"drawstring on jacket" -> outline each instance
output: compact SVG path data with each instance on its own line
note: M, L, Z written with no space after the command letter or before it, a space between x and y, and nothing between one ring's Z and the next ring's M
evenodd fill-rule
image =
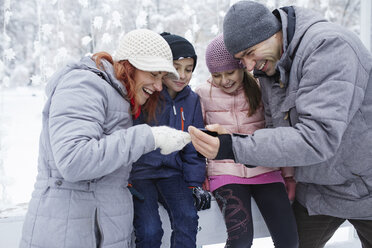
M184 123L185 119L183 109L183 107L180 107L181 119L181 130L184 131ZM173 103L173 112L176 117L177 113L175 105Z

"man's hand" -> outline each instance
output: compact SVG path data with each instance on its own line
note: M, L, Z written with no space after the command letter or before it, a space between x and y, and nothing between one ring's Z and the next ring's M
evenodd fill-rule
M200 153L205 157L209 159L213 159L217 156L220 145L219 139L217 138L207 134L192 126L189 126L188 130L190 134L191 138L191 140L196 150ZM207 125L207 129L211 131L216 131L218 130L209 129Z

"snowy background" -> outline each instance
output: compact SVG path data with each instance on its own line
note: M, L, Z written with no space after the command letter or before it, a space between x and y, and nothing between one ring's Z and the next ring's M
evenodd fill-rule
M45 98L43 90L48 79L56 70L68 62L80 59L82 56L100 51L113 52L121 35L136 28L149 28L159 33L165 31L184 36L194 44L198 57L198 64L191 83L192 87L206 80L208 75L204 59L205 49L209 41L222 31L223 18L230 5L236 2L231 0L140 0L136 1L132 0L0 0L0 149L0 219L3 213L17 215L26 209L35 181L37 169L38 139L41 126L41 113ZM271 9L287 5L303 6L318 11L329 20L344 26L360 35L360 0L260 0Z

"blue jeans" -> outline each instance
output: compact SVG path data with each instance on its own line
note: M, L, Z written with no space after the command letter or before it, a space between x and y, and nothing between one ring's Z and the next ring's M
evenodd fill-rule
M283 183L271 183L269 184L256 184L252 185L236 184L228 184L216 189L213 193L224 217L227 230L228 237L225 248L247 248L251 247L253 239L253 227L251 205L251 198L254 198L270 232L273 241L276 248L298 248L298 237L294 215Z
M134 223L136 239L136 248L157 248L161 246L161 241L164 231L162 230L161 221L158 209L158 201L162 204L169 214L172 231L171 238L171 248L191 248L196 247L196 239L198 223L198 218L197 211L195 207L191 188L190 190L181 176L174 176L169 178L136 180L132 182L133 187L144 196L144 200L140 200L134 197Z

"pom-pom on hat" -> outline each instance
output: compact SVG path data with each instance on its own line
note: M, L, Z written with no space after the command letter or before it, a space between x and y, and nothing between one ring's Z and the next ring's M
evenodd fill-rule
M224 16L223 27L224 39L227 50L234 55L251 47L269 38L282 29L279 21L269 9L263 5L259 3L251 1L239 1L230 7L225 17Z
M175 78L179 79L179 76L173 65L172 52L167 42L160 35L153 31L146 29L139 29L128 32L120 39L118 47L114 55L114 60L119 61L123 60L127 60L135 67L140 70L145 71L164 71L169 73Z
M192 44L186 39L180 36L166 32L159 34L166 40L170 47L172 51L173 56L173 60L177 60L185 58L193 58L194 60L193 72L195 68L197 61L197 56L195 52L195 50Z
M227 50L224 43L223 36L224 35L220 34L209 43L206 50L206 62L208 69L210 73L214 73L228 71L243 68L243 66L241 62L233 57Z

